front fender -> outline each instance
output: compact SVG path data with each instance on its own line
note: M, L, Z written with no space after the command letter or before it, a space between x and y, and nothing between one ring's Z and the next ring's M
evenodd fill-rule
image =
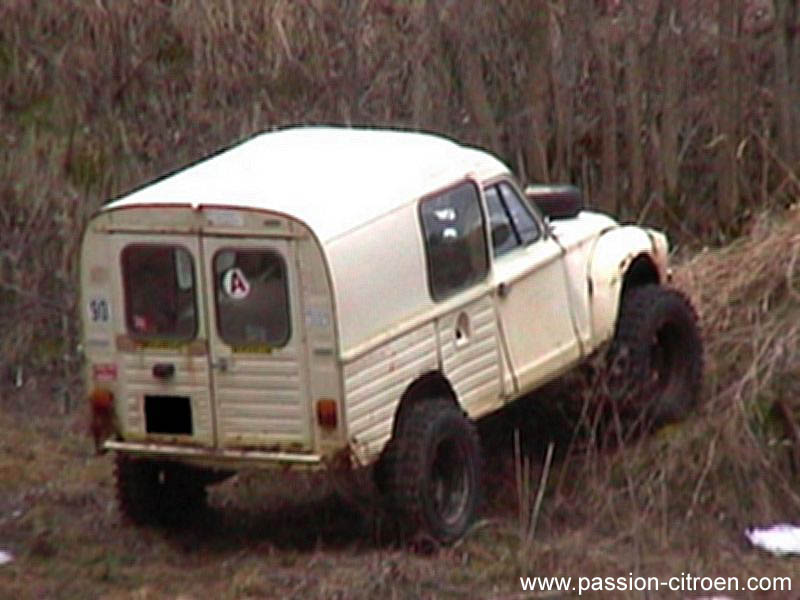
M668 243L665 236L659 232L635 226L624 226L607 231L599 237L595 244L590 257L589 275L592 294L590 302L593 346L599 345L613 336L626 273L634 260L641 256L648 256L656 271L658 282L663 282L667 276Z

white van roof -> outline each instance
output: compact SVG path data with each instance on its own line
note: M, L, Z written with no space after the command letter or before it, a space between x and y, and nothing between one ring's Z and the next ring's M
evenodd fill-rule
M435 190L471 175L483 179L509 171L501 162L489 154L432 134L407 131L334 127L297 127L258 135L240 144L135 191L103 207L103 211L139 205L186 204L196 207L206 205L261 209L284 213L307 224L324 243Z

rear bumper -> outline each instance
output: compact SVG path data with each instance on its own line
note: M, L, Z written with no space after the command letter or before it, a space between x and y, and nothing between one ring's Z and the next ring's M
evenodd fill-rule
M127 442L108 440L103 445L104 449L140 456L180 461L204 466L224 468L234 468L239 467L260 468L298 467L312 469L322 468L323 464L322 456L315 454L296 453L273 451L201 448L151 443Z

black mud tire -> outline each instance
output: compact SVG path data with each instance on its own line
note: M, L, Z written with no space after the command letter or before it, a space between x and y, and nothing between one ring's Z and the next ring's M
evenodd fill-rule
M463 536L477 515L481 501L481 455L479 439L474 426L464 413L451 401L443 399L423 400L410 407L385 451L379 466L379 486L387 496L388 505L407 540L426 535L439 544L450 544Z
M703 363L703 345L696 312L687 297L679 291L656 284L649 284L627 290L623 296L614 339L609 352L609 385L612 398L627 434L643 433L684 418L697 404L702 385Z
M115 460L115 470L117 501L120 512L124 518L138 525L178 526L186 524L206 508L206 485L212 482L214 473L176 463L131 457L122 453L117 453Z

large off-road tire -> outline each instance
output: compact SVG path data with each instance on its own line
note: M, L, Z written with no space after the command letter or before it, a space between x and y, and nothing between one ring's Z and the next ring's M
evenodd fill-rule
M609 352L610 366L609 388L618 413L629 432L642 432L683 418L697 403L702 384L703 360L703 346L696 313L687 297L678 291L655 284L649 284L627 290L623 296L614 339Z
M117 500L121 514L135 524L174 525L185 523L206 506L206 485L211 482L211 475L206 476L205 471L180 464L133 457L117 452L115 466Z
M404 533L409 537L417 534L428 535L438 543L449 544L463 536L476 516L481 500L481 455L479 439L472 423L452 401L441 399L432 399L419 402L410 408L389 444L379 465L380 480L379 485L388 496L388 503L398 520Z

